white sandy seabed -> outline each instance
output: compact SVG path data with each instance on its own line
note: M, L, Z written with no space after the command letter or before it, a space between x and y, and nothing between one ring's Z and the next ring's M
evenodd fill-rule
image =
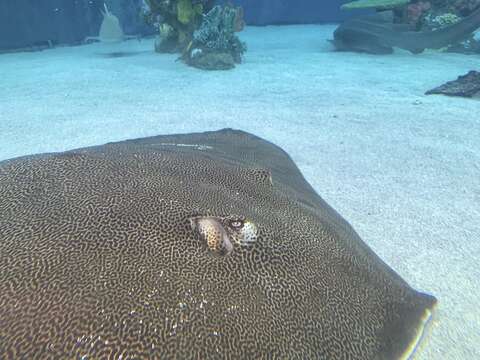
M223 72L204 72L175 61L177 55L160 55L153 52L153 40L131 41L114 45L96 44L31 53L0 55L0 159L41 152L59 151L118 140L170 133L203 131L231 127L251 132L278 144L290 154L318 193L348 220L376 253L417 289L434 294L439 300L435 320L417 359L480 359L480 127L480 100L423 95L425 91L478 67L479 57L428 51L417 56L401 51L385 56L334 52L327 39L332 37L333 25L248 28L240 35L248 45L245 62L234 70ZM104 55L116 51L128 52L130 56L112 58Z

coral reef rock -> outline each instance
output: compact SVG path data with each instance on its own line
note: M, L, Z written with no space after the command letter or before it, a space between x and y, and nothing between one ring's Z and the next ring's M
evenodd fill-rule
M195 30L198 29L202 21L203 14L207 13L213 6L214 0L144 0L144 4L142 12L144 20L158 31L155 43L155 49L157 52L166 53L178 52L182 53L191 41Z
M409 4L406 9L407 18L409 23L413 25L417 25L419 22L431 8L431 3L427 1L420 1L418 2Z
M205 70L226 70L231 69L235 67L235 62L231 54L227 53L220 53L210 52L203 55L201 52L196 55L194 55L191 61L192 66Z
M234 68L235 63L241 63L243 53L246 51L246 45L237 37L235 33L243 28L243 12L241 8L228 5L222 6L218 5L213 8L204 16L200 28L193 33L193 39L187 48L183 56L184 61L189 65L203 69L214 70L222 70Z

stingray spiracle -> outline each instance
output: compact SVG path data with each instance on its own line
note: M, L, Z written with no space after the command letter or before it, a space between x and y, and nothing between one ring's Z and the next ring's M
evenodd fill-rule
M206 244L211 251L219 255L227 255L231 253L235 244L242 246L251 246L257 239L257 235L258 231L256 225L252 222L241 217L230 216L226 217L200 216L190 218L190 223L192 228Z

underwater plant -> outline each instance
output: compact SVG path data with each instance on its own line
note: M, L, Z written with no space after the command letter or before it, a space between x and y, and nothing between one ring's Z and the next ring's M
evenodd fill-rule
M194 31L199 27L202 20L202 15L213 7L214 0L144 0L144 4L142 12L146 22L154 26L158 32L155 44L155 50L158 52L182 52L185 47L190 43Z

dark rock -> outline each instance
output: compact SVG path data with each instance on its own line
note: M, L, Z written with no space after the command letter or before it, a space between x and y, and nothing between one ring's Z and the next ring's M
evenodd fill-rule
M225 53L211 52L196 56L189 60L189 65L196 67L203 70L227 70L231 69L235 67L235 61L233 57L230 53Z
M474 71L469 71L466 75L460 76L456 80L448 82L438 87L433 89L426 92L426 95L435 94L442 94L452 96L468 97L472 97L480 94L480 72Z

